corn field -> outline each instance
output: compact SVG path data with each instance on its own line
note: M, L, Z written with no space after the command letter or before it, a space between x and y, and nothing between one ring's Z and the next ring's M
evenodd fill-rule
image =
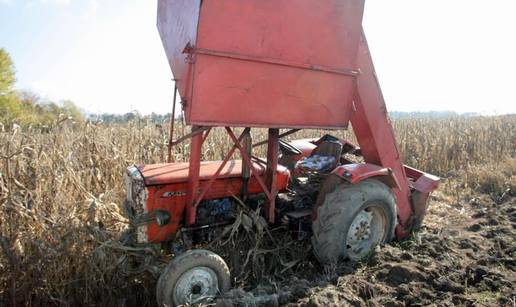
M128 225L120 206L125 196L123 176L126 167L132 164L166 162L168 126L135 121L125 125L77 124L64 121L45 131L18 129L0 134L0 305L26 306L53 305L65 306L86 305L120 305L142 302L152 305L154 290L153 284L160 271L146 262L146 256L151 257L157 252L151 249L140 251L127 249L117 241ZM493 117L463 117L440 119L418 119L396 120L392 123L406 164L444 178L446 192L463 194L469 189L491 194L516 193L516 116ZM223 129L214 129L203 147L203 160L221 159L232 146ZM174 149L174 161L188 161L189 143L185 142ZM316 137L332 132L312 131L300 131L287 139ZM257 129L253 133L254 142L265 139L266 131ZM188 133L189 127L176 126L176 136ZM337 131L335 135L353 139L351 131ZM263 156L265 148L261 148L257 154Z

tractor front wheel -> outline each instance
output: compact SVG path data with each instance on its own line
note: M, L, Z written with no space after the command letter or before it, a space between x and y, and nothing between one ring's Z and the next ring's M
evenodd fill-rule
M214 299L218 295L228 291L231 285L229 268L222 258L213 252L205 250L191 250L173 259L168 265L158 280L156 292L157 300L159 306L179 306L204 303Z
M370 179L351 185L346 182L339 181L330 177L325 183L317 201L316 215L312 225L314 234L312 240L314 251L319 261L326 264L333 263L345 258L355 261L359 261L373 252L378 245L389 241L393 238L396 224L396 209L395 198L390 188L378 180Z

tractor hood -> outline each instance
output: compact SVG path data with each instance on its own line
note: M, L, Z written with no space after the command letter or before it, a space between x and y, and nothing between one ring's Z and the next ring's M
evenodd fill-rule
M140 165L138 168L144 180L145 186L161 185L177 183L185 183L188 181L189 173L189 163L165 163L163 164ZM219 178L236 178L241 177L242 165L242 160L229 160L220 173ZM199 179L202 181L204 180L208 180L217 172L218 168L222 165L223 161L206 161L201 162ZM263 163L253 162L253 166L257 169L260 175L264 175L266 167ZM290 177L290 173L285 167L278 165L278 176L286 177Z

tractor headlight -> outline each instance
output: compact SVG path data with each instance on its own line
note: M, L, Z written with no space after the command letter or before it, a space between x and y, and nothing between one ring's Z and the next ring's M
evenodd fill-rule
M166 226L170 221L171 217L169 212L162 210L158 210L154 211L154 214L156 222L159 226Z

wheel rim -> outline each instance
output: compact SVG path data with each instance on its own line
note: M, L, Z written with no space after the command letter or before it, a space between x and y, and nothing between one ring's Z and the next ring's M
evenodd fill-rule
M173 293L173 300L176 305L194 304L216 296L218 289L218 279L216 273L211 269L207 267L197 267L189 270L182 274L175 285Z
M359 260L371 253L376 246L384 240L387 226L387 219L384 211L379 205L372 204L365 208L356 215L347 233L346 248L347 256L352 260Z

